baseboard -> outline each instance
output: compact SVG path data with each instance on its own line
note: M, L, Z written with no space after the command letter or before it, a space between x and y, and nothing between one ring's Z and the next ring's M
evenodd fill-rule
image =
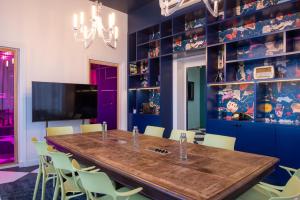
M37 158L36 160L31 160L23 162L21 162L19 163L19 167L28 167L38 165L39 162Z
M1 170L4 169L15 167L19 166L17 165L19 164L10 164L12 165L8 164L10 165L1 166L0 168Z

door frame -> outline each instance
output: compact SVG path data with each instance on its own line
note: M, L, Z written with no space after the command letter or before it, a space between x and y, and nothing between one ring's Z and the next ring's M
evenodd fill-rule
M91 81L90 79L91 69L91 65L94 64L99 65L103 65L111 67L116 67L117 69L117 129L121 128L120 127L120 109L120 103L122 103L118 100L120 100L120 89L119 85L120 81L120 68L118 63L114 63L110 62L97 60L91 59L90 58L88 63L89 69L89 82Z
M206 65L206 56L204 53L195 56L185 57L183 58L173 59L173 113L174 111L173 118L173 128L176 129L182 129L187 130L187 105L188 101L187 100L187 69L189 68L205 66L206 70L207 70ZM179 83L182 84L183 91L179 91L180 89L178 81L179 76L181 76L183 82ZM183 117L182 119L178 117L178 113L180 113ZM178 96L181 93L179 92L183 92L181 96L181 102Z
M10 47L6 47L0 46L0 51L10 51L14 53L14 162L10 163L2 164L0 164L1 169L3 167L12 166L18 164L19 154L18 149L19 151L18 144L19 146L18 139L18 133L19 127L18 118L19 98L19 83L18 85L19 79L19 49Z

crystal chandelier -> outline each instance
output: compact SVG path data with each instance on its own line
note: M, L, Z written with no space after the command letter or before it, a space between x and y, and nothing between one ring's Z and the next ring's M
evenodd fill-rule
M84 21L85 16L84 12L80 12L78 16L78 14L74 14L73 19L73 26L74 36L77 41L80 41L84 43L84 48L89 48L97 35L102 38L105 44L110 47L114 49L117 47L117 43L119 35L119 30L117 26L115 24L115 13L113 13L109 14L108 23L109 24L108 29L104 27L102 18L101 14L102 6L103 8L102 3L98 0L91 8L91 12L92 16L90 20L91 24L91 26L89 29L87 25L86 26Z
M177 11L184 8L196 3L203 1L206 6L206 7L211 14L215 17L218 17L218 4L220 0L159 0L160 5L161 9L161 12L163 16L169 16L176 12Z

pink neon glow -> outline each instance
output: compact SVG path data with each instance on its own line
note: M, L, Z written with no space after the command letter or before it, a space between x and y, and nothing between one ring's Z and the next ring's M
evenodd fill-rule
M0 86L1 84L0 91L0 164L4 164L14 162L15 158L14 157L14 70L12 61L14 58L13 52L9 51L0 51Z

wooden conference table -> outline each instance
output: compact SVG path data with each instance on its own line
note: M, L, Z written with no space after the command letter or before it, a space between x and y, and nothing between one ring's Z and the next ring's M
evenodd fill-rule
M208 147L202 145L188 144L188 160L182 162L179 158L179 144L175 141L155 137L139 135L139 148L133 146L131 134L127 132L118 130L108 131L108 136L104 141L100 133L79 134L60 136L46 137L49 144L53 145L59 150L72 153L76 159L98 167L109 175L113 179L129 187L143 187L143 194L155 200L192 199L206 200L233 199L250 188L271 172L278 161L279 160L275 158ZM157 147L168 150L169 154L164 155L150 150Z

